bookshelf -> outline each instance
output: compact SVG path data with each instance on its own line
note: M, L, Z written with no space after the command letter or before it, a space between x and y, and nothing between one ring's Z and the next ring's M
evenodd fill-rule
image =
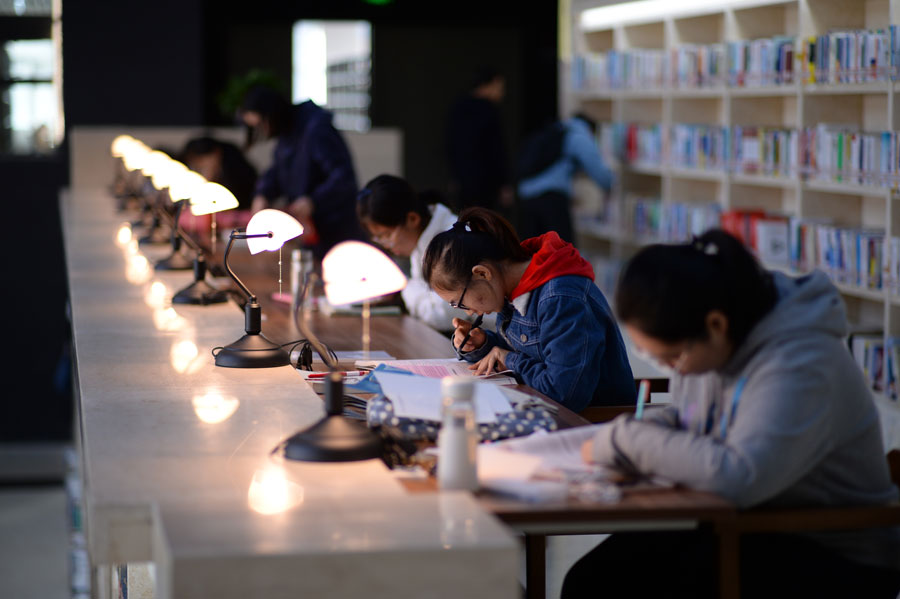
M881 331L884 347L900 333L900 238L891 258L891 238L900 237L900 57L900 34L890 26L900 24L900 0L724 0L720 2L637 2L615 6L604 0L570 0L561 4L561 20L568 28L561 54L559 106L564 117L581 110L602 124L599 142L617 173L615 189L606 201L587 181L576 181L574 207L580 247L595 258L598 272L598 285L615 281L615 269L642 244L675 238L637 226L645 214L704 213L710 205L721 212L761 210L772 218L788 223L787 244L798 247L793 223L806 223L879 236L879 283L863 279L860 272L829 271L844 296L853 327ZM893 408L886 414L900 422L900 411L884 377L878 385L879 406ZM791 259L767 265L796 275L813 267ZM889 351L883 351L880 367L887 373ZM897 431L893 439L900 437L900 424L885 427ZM829 149L839 147L836 164Z

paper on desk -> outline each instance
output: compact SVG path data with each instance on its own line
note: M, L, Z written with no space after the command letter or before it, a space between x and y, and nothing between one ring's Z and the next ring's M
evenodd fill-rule
M409 371L415 374L431 378L441 378L447 376L475 376L469 368L470 363L451 358L442 358L440 359L398 360L385 360L379 359L357 360L355 366L363 368L373 368L379 364L384 364ZM513 371L503 371L479 376L475 378L501 384L517 384L515 378L508 375Z
M420 376L376 371L374 374L385 396L390 399L396 416L435 421L441 421L441 379ZM476 382L474 386L475 418L478 423L496 423L496 414L509 412L513 408L497 386L483 384Z
M509 439L490 445L498 450L540 457L540 470L545 471L556 470L593 472L598 467L584 462L581 453L581 448L585 441L592 439L597 430L597 426L583 426L560 431L548 432L540 430L528 436Z

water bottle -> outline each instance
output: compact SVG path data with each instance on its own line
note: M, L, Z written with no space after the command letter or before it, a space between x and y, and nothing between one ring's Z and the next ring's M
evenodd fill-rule
M438 483L441 490L463 490L474 491L478 489L476 457L478 440L475 420L474 399L474 383L470 377L444 377L441 384L442 398L442 423L438 438Z

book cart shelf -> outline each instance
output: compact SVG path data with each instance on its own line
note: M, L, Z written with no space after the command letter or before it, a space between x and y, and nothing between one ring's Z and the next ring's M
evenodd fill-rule
M723 0L719 2L637 2L616 6L602 0L564 0L561 4L560 110L564 117L582 111L600 123L600 144L617 175L614 190L606 200L585 180L576 181L575 220L580 249L594 258L600 286L610 293L622 261L647 242L680 240L718 221L722 212L763 212L783 228L781 260L767 260L768 253L759 252L766 266L797 275L819 266L828 272L843 294L852 328L882 347L865 359L889 444L900 448L897 363L889 363L892 344L900 335L900 133L900 42L896 26L900 21L900 0ZM838 248L843 241L848 265L833 264L824 247L827 235L817 229L826 226ZM873 237L882 240L878 255L859 252ZM681 227L667 225L662 214L681 214ZM863 274L862 256L876 272ZM801 247L822 255L800 257Z

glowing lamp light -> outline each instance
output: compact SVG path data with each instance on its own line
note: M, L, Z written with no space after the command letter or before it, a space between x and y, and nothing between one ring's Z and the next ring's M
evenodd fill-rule
M129 135L118 135L113 141L111 145L111 153L113 157L119 158L123 157L126 150L135 140Z
M226 188L218 183L210 182L206 182L197 187L195 191L190 198L190 204L191 212L196 216L206 215L236 208L238 207L238 202L234 195Z
M144 299L146 304L150 307L156 309L167 307L169 291L168 287L160 281L154 281L147 289Z
M142 142L134 139L134 143L130 143L124 148L124 152L122 159L127 170L134 171L142 169L144 163L151 152L149 148Z
M337 370L336 363L300 315L302 300L293 307L295 323L327 364L331 372L326 380L325 397L326 416L315 424L283 441L279 448L287 459L318 462L345 462L366 460L380 457L383 449L381 438L370 430L348 421L343 415L343 397L342 376ZM368 352L369 332L368 299L397 291L405 288L406 278L393 261L385 254L373 246L361 242L349 241L336 245L324 257L322 267L326 296L331 303L338 304L365 301L363 312L363 351ZM306 285L309 290L312 274Z
M385 254L373 246L362 242L348 241L339 244L332 248L323 259L322 266L326 298L333 305L347 304L377 297L398 291L405 287L407 279L397 265Z
M145 159L142 161L140 169L142 174L148 177L152 177L153 174L166 167L166 165L172 160L169 156L163 152L158 150L154 150L149 152Z
M220 349L215 355L216 366L239 368L253 368L282 366L290 364L290 356L284 348L266 338L261 331L261 308L256 297L237 276L229 265L228 258L235 239L246 239L252 255L264 250L272 251L280 249L285 242L300 235L304 229L299 222L287 213L276 210L266 209L258 212L252 217L245 229L236 229L232 231L223 258L223 264L226 271L247 299L245 306L245 335L236 341Z
M135 285L142 285L150 280L153 275L153 269L146 257L140 254L135 254L128 257L126 268L126 280Z
M303 227L295 218L283 211L272 209L265 209L256 213L247 224L246 232L248 248L251 254L257 254L263 251L274 251L280 249L286 241L299 236L303 233Z
M153 319L155 328L160 331L179 331L184 329L187 325L187 321L176 312L172 307L153 310Z
M185 168L185 170L177 172L175 176L169 182L169 194L172 201L177 202L183 200L190 200L200 187L207 183L206 179L200 174Z
M209 424L217 424L223 422L232 416L238 408L240 402L236 398L224 396L217 392L211 391L201 395L193 396L192 402L193 408L197 417L203 422Z
M132 239L132 229L130 223L123 223L119 228L116 235L116 241L117 245L123 248L127 246Z
M304 492L302 487L288 478L283 470L273 467L256 470L253 476L248 492L248 503L251 509L263 515L272 515L284 512L302 503L304 499Z
M172 182L184 175L188 171L187 167L177 160L169 159L165 162L160 164L151 174L151 181L153 185L157 190L161 190L171 186Z

